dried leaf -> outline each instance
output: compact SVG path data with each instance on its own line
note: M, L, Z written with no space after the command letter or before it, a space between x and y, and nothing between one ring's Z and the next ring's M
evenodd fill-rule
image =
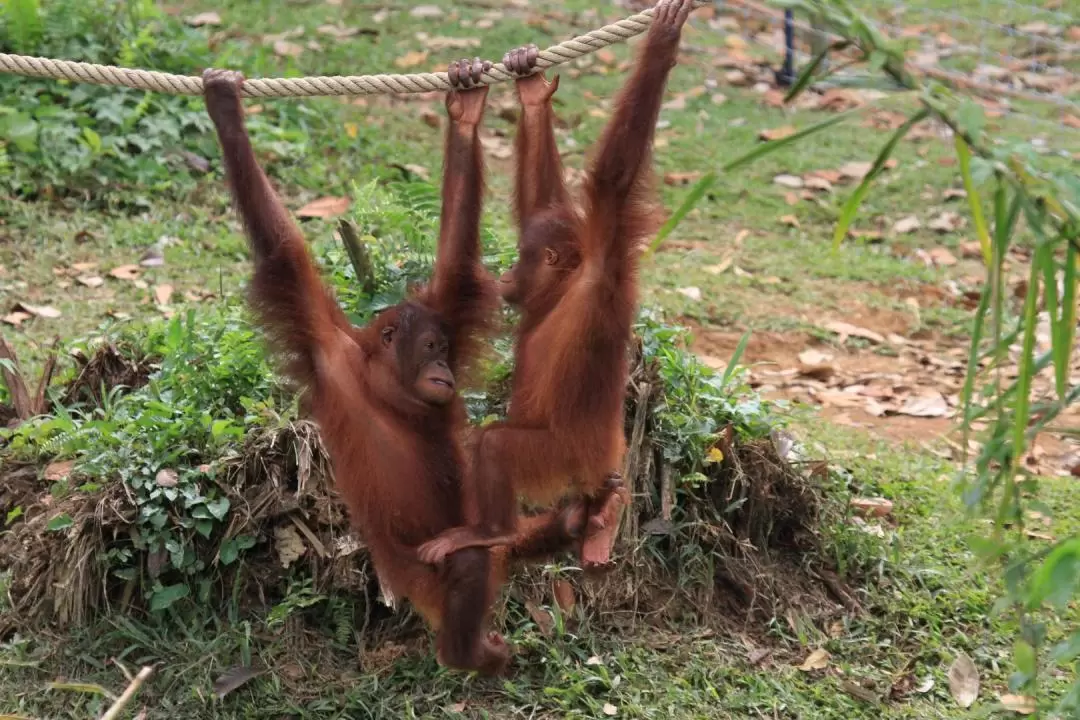
M799 228L800 224L797 217L793 215L784 215L779 218L781 223L797 228Z
M961 228L964 224L964 219L958 214L954 212L943 212L928 223L929 228L940 233L949 233Z
M715 265L706 266L702 269L713 275L718 275L723 273L730 268L733 262L733 258L730 256L725 258L719 263Z
M555 579L553 583L553 595L556 603L560 610L564 615L568 615L572 613L576 605L576 598L573 586L570 582L562 579Z
M959 706L966 709L970 707L978 697L980 680L978 671L972 660L966 654L961 653L952 664L948 671L948 679L950 692Z
M716 93L711 96L710 101L715 105L722 105L727 101L727 97L721 93Z
M796 127L788 125L775 128L762 130L759 134L759 139L765 141L774 141L788 137L796 133Z
M315 200L305 205L295 212L298 217L328 218L342 214L347 211L351 200L347 197L341 197L327 196Z
M425 51L411 51L394 60L394 65L400 68L412 68L421 65L426 62L429 53Z
M929 259L936 265L944 267L955 265L958 262L956 257L950 251L945 248L937 247L939 248L933 248L927 252ZM981 254L981 245L980 252Z
M694 301L700 301L702 298L702 293L699 287L693 286L686 287L678 288L675 291Z
M186 23L194 27L209 26L217 26L223 24L218 12L210 11L197 14L186 19Z
M295 58L300 56L304 50L303 46L284 40L278 40L273 43L273 49L275 54L282 57L290 57Z
M1006 694L1000 697L1001 704L1007 709L1018 714L1026 715L1030 715L1035 713L1037 709L1036 699L1033 697L1020 695Z
M179 477L178 473L175 469L167 468L163 468L156 473L155 480L155 484L159 487L167 488L176 486L179 481Z
M118 266L109 271L109 275L114 278L124 280L135 280L139 275L141 268L137 265L130 264Z
M846 163L839 168L840 174L844 177L855 180L862 180L870 171L873 167L873 162L868 162L857 161Z
M75 464L75 460L68 460L59 462L51 463L45 467L43 478L48 482L57 482L70 476Z
M864 516L871 517L883 517L888 515L892 512L893 504L890 500L878 497L871 498L852 498L849 504L855 511Z
M662 105L662 109L667 110L684 110L687 105L687 98L683 95L679 95Z
M928 676L915 688L915 692L922 694L929 692L935 685L935 681L932 676Z
M665 184L673 186L684 186L694 182L701 178L702 173L698 172L670 172L664 174L663 179Z
M808 656L799 667L800 670L807 672L814 670L827 668L830 655L825 649L816 649Z
M51 306L46 305L42 306L32 305L25 303L19 303L15 310L16 312L20 310L45 319L55 319L61 317L62 313L57 309Z
M945 417L949 415L950 411L947 400L940 392L930 391L924 394L908 398L898 411L899 414L915 417Z
M804 187L804 181L800 176L788 174L781 174L773 177L773 182L784 187L797 189Z
M874 331L847 323L840 321L833 321L823 325L824 329L828 330L840 336L839 340L842 343L846 341L848 337L859 337L880 344L885 342L885 337Z
M602 666L604 661L598 656L593 655L588 658L585 663L586 666Z
M550 637L553 631L555 623L554 619L549 612L540 607L534 600L527 600L525 606L532 620L536 624L542 635L546 637Z
M894 233L901 234L905 234L913 232L921 227L921 223L916 216L908 216L901 219L894 224L892 229Z
M13 325L17 327L29 320L34 316L29 313L16 310L3 316L0 320L9 325Z
M293 524L275 527L274 533L278 558L283 568L287 568L306 552L306 545Z
M165 284L154 287L154 294L157 304L162 305L167 305L173 293L174 289L172 285Z
M610 703L605 703L602 707L602 711L605 715L609 716L613 716L617 715L618 711L617 707Z
M144 267L156 267L163 266L165 262L163 251L159 244L154 244L147 249L140 258L139 264Z
M832 183L827 179L813 175L808 175L803 178L805 186L810 189L826 191L831 191L833 187Z
M101 286L104 284L104 280L99 276L80 276L76 278L77 282L89 288L96 288Z
M442 16L444 14L441 7L434 5L419 5L410 9L410 16L416 18L433 18Z
M235 666L227 670L214 681L212 689L219 700L223 698L265 672L262 670L258 670L248 666Z
M798 357L800 363L809 366L815 366L825 364L833 359L833 355L814 349L807 349L800 353Z
M612 66L617 63L617 55L612 51L606 48L600 50L595 53L595 58L601 63L605 65Z

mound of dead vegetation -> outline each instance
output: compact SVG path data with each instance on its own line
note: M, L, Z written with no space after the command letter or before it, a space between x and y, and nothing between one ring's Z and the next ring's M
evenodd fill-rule
M686 470L669 461L656 439L655 416L665 390L654 363L645 363L639 350L627 397L627 453L624 475L636 500L622 525L615 570L589 579L573 570L532 567L519 572L506 595L523 602L538 623L551 616L540 606L579 607L594 625L620 628L660 617L693 619L732 630L761 626L795 608L803 615L824 618L855 606L842 582L823 566L819 530L824 499L819 489L825 465L792 461L792 440L784 434L744 440L730 426L720 433L694 483L683 481ZM302 421L250 433L239 451L198 469L231 503L225 524L207 537L193 535L193 551L213 579L210 602L223 604L237 597L247 609L262 610L285 597L297 576L309 577L313 593L348 594L356 609L355 625L368 640L392 637L417 624L382 592L361 540L350 530L345 510L333 491L330 465L313 423ZM9 466L0 471L0 512L11 519L0 539L0 587L6 575L7 604L0 615L0 634L41 624L76 625L87 622L97 611L123 612L141 604L140 586L161 582L168 550L139 551L136 501L130 490L119 480L93 485L93 478L71 477L72 463L55 463L44 466ZM119 377L125 384L139 382L145 370L111 351L84 364L78 392L92 393ZM134 554L137 571L120 577L109 564L116 552ZM60 480L76 489L57 495L52 488ZM158 474L157 485L169 488L176 478Z

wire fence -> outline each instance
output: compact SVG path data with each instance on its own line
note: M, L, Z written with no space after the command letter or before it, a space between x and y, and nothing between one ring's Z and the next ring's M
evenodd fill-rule
M1044 0L1040 3L1011 0L969 0L962 8L925 5L928 0L880 0L865 8L885 34L903 44L911 65L940 80L993 95L1012 112L1027 115L1043 123L1059 123L1052 113L1045 112L1048 106L1080 118L1080 4L1075 0ZM780 75L796 74L829 41L830 36L812 21L753 0L716 0L717 19L733 20L748 39L778 53L777 65ZM1080 127L1067 123L1059 126L1067 131L1080 132ZM1033 104L1044 107L1038 113Z

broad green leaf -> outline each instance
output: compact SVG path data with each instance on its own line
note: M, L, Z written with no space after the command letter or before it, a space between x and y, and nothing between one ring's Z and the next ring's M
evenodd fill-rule
M154 592L150 602L150 607L151 611L156 612L166 609L178 601L187 597L190 593L190 589L188 585L184 584L174 584L163 588Z
M908 119L901 127L896 130L879 152L869 172L865 175L860 184L846 202L841 210L839 219L833 237L833 250L837 250L845 237L872 182L881 172L898 143L913 127L927 118L931 112L927 109L922 108Z
M50 519L46 526L46 530L51 532L58 531L71 527L73 524L73 519L66 513L62 513Z
M709 172L695 183L681 204L662 226L644 254L643 259L650 257L660 246L664 240L675 229L715 182L717 176L715 172Z
M957 124L961 130L969 136L974 142L979 143L983 131L985 126L985 114L981 105L970 100L965 100L960 106L956 114Z

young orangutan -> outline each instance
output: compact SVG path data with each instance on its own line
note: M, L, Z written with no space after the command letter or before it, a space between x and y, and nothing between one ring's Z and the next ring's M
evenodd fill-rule
M537 503L547 505L573 487L589 499L587 532L579 556L586 569L608 564L622 505L629 499L617 471L624 455L624 398L628 372L627 347L636 308L638 243L658 227L658 211L651 192L651 147L668 73L676 63L681 30L691 12L692 0L660 0L633 73L621 93L590 166L584 189L584 213L577 212L566 187L552 126L551 98L558 85L558 78L548 84L542 73L532 74L538 54L533 46L508 52L503 63L519 77L517 87L522 107L517 138L516 213L520 227L519 262L502 277L502 298L521 309L511 398L507 420L484 427L475 444L477 487L500 489L478 501L468 524L445 532L420 548L420 559L436 564L461 548L499 545L514 540L516 524L516 492Z
M288 375L303 388L335 467L336 486L367 543L380 578L395 595L407 597L435 630L438 661L448 666L494 674L505 669L511 653L500 635L486 631L493 596L503 581L507 551L501 548L494 569L491 549L467 548L450 556L439 570L417 560L417 546L464 521L463 497L475 495L459 443L466 421L463 403L455 391L455 377L476 354L479 334L486 329L498 304L494 282L480 263L479 228L483 188L482 157L478 134L488 88L475 86L490 64L474 60L450 64L451 91L445 100L450 120L446 138L442 214L434 274L430 283L362 328L353 327L319 278L300 233L257 162L245 126L240 73L210 69L204 73L204 96L221 144L228 182L248 235L255 265L250 294L259 319L276 346L288 359ZM569 542L584 526L583 508L571 508L524 522L509 554L548 554Z

